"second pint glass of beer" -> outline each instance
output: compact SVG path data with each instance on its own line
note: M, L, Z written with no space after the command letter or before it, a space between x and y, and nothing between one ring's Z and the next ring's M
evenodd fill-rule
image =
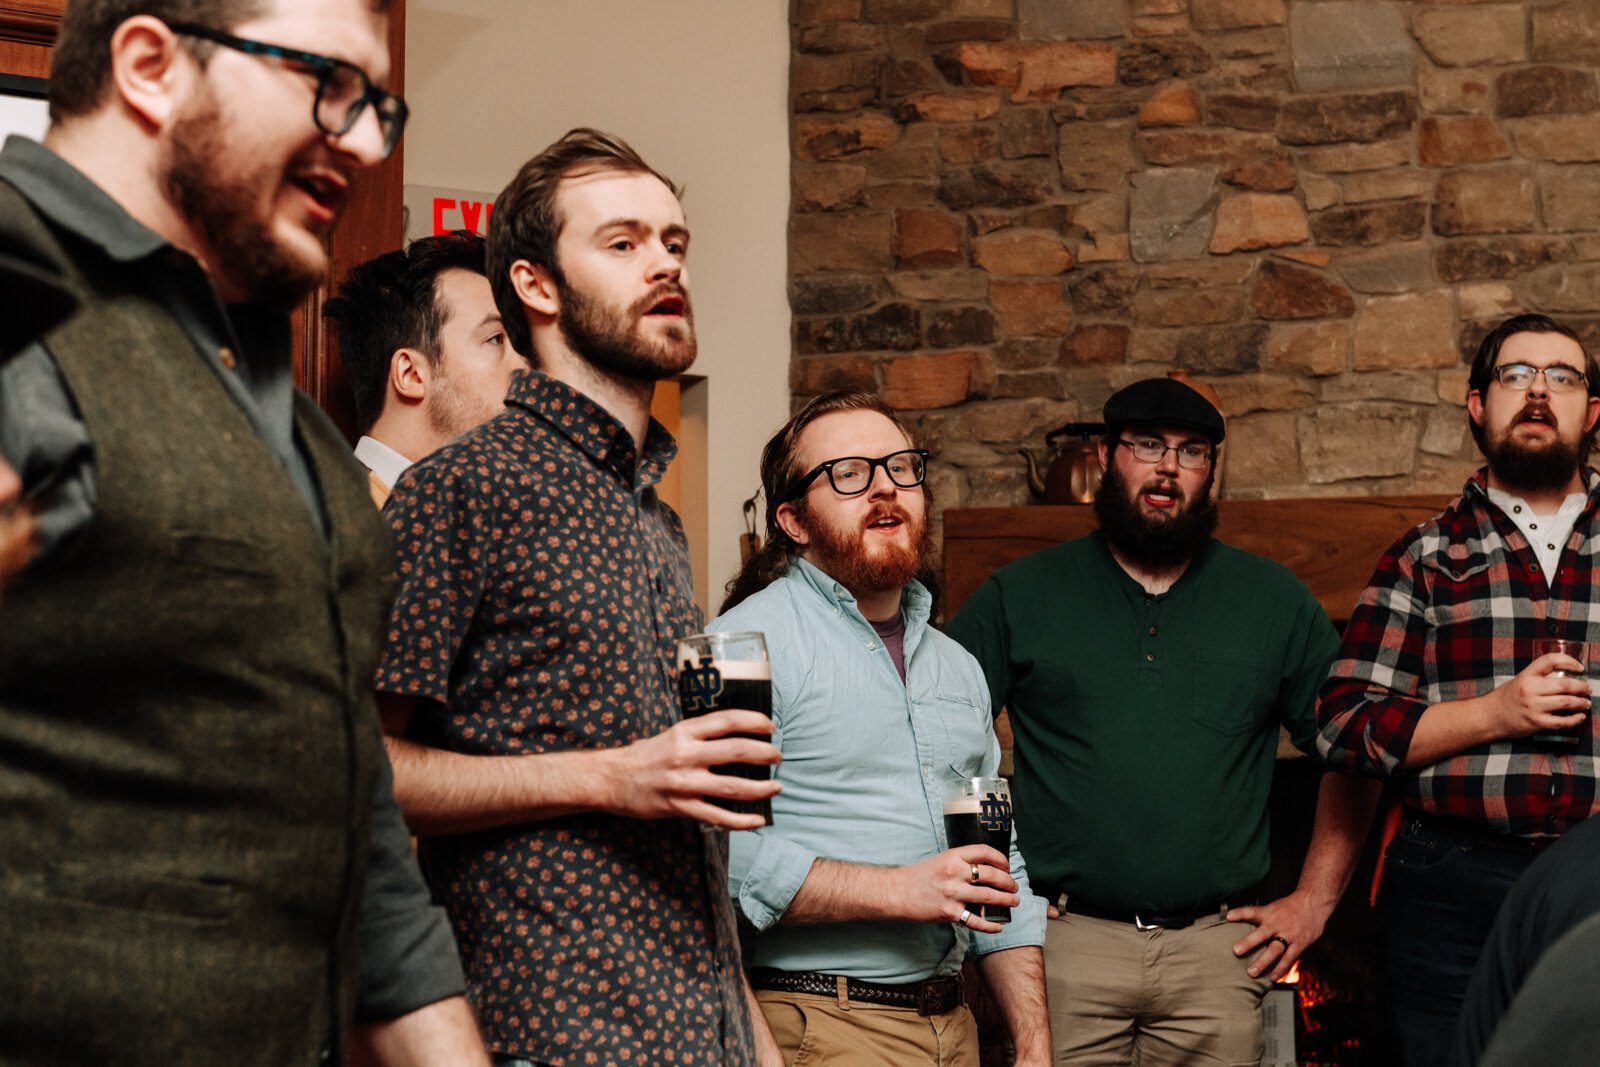
M694 634L679 641L677 649L678 682L683 713L686 718L721 710L751 710L771 718L771 672L763 634L756 632ZM762 815L767 825L773 824L770 797L755 801L709 798L716 805L737 813ZM712 767L712 772L755 780L769 780L771 768L767 765L735 764ZM760 741L770 740L762 735L746 734L736 735Z
M1008 781L1000 777L973 777L959 780L947 790L944 802L944 820L948 847L955 848L967 845L988 845L1004 856L1010 856L1012 812ZM994 923L1004 924L1011 921L1011 908L995 905L978 905L969 909L978 917Z

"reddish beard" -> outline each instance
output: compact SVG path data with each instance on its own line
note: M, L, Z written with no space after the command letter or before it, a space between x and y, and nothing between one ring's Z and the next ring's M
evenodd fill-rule
M812 562L836 581L858 595L902 588L923 569L932 549L931 535L925 516L915 520L908 510L896 504L878 504L853 528L840 528L828 522L808 507L798 509L797 518L810 540L807 546ZM898 519L908 533L907 545L884 538L882 544L870 544L867 527L884 518Z

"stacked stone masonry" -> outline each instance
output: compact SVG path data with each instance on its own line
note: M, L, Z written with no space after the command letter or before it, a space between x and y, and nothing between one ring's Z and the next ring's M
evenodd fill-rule
M790 236L794 395L797 401L835 387L875 388L906 413L938 460L930 475L938 507L1022 504L1029 499L1020 447L1042 452L1045 431L1098 413L1108 394L1128 382L1184 367L1219 391L1229 418L1225 495L1232 498L1454 492L1478 460L1465 424L1466 362L1486 328L1507 314L1534 309L1567 319L1600 344L1600 2L1579 0L792 0L793 197Z

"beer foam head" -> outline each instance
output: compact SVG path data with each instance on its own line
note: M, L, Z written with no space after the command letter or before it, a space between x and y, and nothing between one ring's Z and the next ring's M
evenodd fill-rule
M943 808L944 815L962 815L966 814L975 815L979 814L981 809L979 798L972 796L962 796L946 799Z
M750 680L755 681L769 681L771 677L771 670L769 661L730 661L716 660L716 666L724 681Z

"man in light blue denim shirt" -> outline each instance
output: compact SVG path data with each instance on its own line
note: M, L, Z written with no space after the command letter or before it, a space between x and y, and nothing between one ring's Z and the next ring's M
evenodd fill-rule
M772 662L774 741L784 754L771 827L732 835L729 891L753 928L752 985L774 1035L792 1064L800 1050L831 1067L978 1063L976 1027L962 999L958 976L963 958L974 955L1011 1033L1019 1065L1044 1067L1051 1059L1043 980L1044 901L1031 893L1014 838L1008 857L984 845L947 849L942 830L943 794L959 778L998 773L999 747L992 728L987 685L974 658L928 624L932 597L915 578L929 552L924 458L885 402L869 393L838 393L815 399L776 434L762 454L762 479L769 504L768 545L736 578L713 630L763 632ZM1010 926L987 922L972 913L982 903L1012 907Z

